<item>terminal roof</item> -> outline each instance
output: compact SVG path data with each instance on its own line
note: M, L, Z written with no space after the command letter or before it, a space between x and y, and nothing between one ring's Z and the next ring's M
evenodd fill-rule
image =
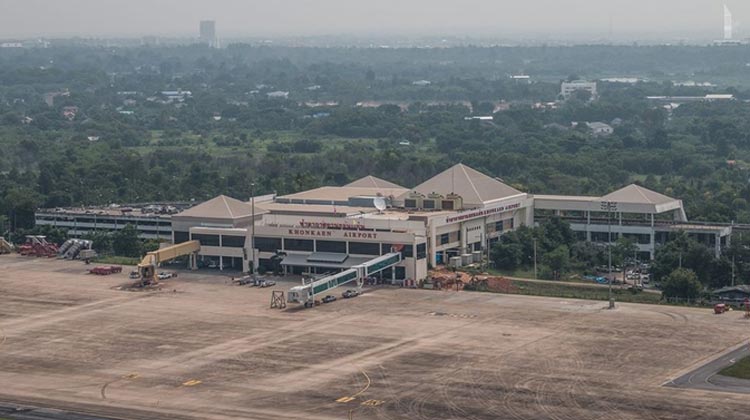
M195 217L217 219L236 219L251 216L253 212L251 204L224 195L220 195L214 198L193 207L178 214L177 216L184 217ZM257 216L267 212L256 205L255 213Z
M463 164L457 164L419 185L412 190L425 195L436 193L446 196L449 194L454 193L462 197L465 207L480 207L486 203L496 200L524 194L497 179L493 178Z
M348 184L344 187L353 187L376 188L387 188L406 189L399 185L370 175L359 179Z
M392 196L396 197L409 190L401 187L357 187L347 186L341 187L327 186L291 194L280 197L280 199L290 201L294 203L321 204L331 204L339 202L347 202L349 198L361 196L366 197L374 197L379 195L386 197Z
M623 203L651 204L656 205L670 203L676 201L675 199L648 189L642 187L635 184L631 184L627 186L602 197L602 201L609 201Z

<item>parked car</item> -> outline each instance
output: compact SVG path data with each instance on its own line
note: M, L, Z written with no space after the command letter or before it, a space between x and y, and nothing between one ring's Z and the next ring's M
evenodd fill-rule
M264 288L266 287L270 287L276 285L276 282L271 280L266 280L262 282L261 281L260 287Z
M211 269L215 269L219 268L219 264L216 262L214 261L212 261L208 263L207 267Z
M140 273L139 275L138 271L131 271L129 275L129 278L132 279L139 279L140 277Z
M164 280L169 279L175 277L175 276L173 273L169 272L160 272L157 277L158 277L159 280Z
M351 289L346 291L342 294L343 299L344 298L353 298L359 295L360 294L359 291Z
M323 303L329 303L337 300L337 298L335 296L331 295L326 295L322 300Z

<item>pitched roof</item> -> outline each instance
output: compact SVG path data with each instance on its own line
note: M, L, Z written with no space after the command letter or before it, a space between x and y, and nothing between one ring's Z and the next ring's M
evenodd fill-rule
M523 193L509 186L495 178L493 178L463 164L457 164L412 189L425 195L435 192L445 196L451 193L455 193L463 198L464 205L477 206L489 201L505 198Z
M352 187L375 188L404 188L404 187L376 177L372 176L366 176L350 183L345 185L345 187Z
M405 187L387 187L383 188L365 187L353 187L349 186L341 187L326 186L314 189L286 195L277 198L277 202L280 200L303 200L315 202L314 204L323 204L338 201L348 201L350 197L363 196L375 196L380 195L385 197L392 196L396 197L408 191Z
M616 202L626 203L649 204L658 205L678 201L675 199L667 196L650 190L635 184L630 184L630 185L615 191L602 197L602 200Z
M218 219L235 219L249 216L253 213L251 204L224 195L220 195L216 197L195 206L178 214L177 216L196 217ZM255 213L260 215L267 212L256 206Z
M750 285L738 285L736 286L729 286L718 289L713 291L714 294L716 294L737 291L735 292L750 293Z

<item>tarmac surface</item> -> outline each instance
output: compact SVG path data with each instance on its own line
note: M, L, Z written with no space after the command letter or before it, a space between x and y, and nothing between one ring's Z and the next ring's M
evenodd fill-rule
M750 394L750 380L731 377L720 375L719 372L725 368L750 355L750 345L744 342L741 346L722 355L697 368L665 384L667 386L679 388L700 389L712 391L727 392Z
M0 255L0 418L85 420L100 419L530 419L750 419L750 403L746 394L662 386L750 339L750 324L739 312L713 316L712 310L650 305L621 304L611 312L603 302L482 293L381 288L366 290L364 295L311 308L270 309L271 289L234 286L214 272L181 273L164 284L162 291L130 292L117 289L128 282L127 273L109 276L86 275L83 263ZM289 282L272 289L288 290ZM31 409L15 412L17 406Z

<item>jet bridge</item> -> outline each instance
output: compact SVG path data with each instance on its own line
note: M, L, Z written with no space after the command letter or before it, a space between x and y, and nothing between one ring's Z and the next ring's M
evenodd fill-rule
M329 291L340 286L356 282L357 288L361 288L365 278L389 268L393 267L402 261L401 253L389 253L366 262L336 274L330 275L290 289L287 295L289 303L303 304L307 307L314 306L315 296Z

